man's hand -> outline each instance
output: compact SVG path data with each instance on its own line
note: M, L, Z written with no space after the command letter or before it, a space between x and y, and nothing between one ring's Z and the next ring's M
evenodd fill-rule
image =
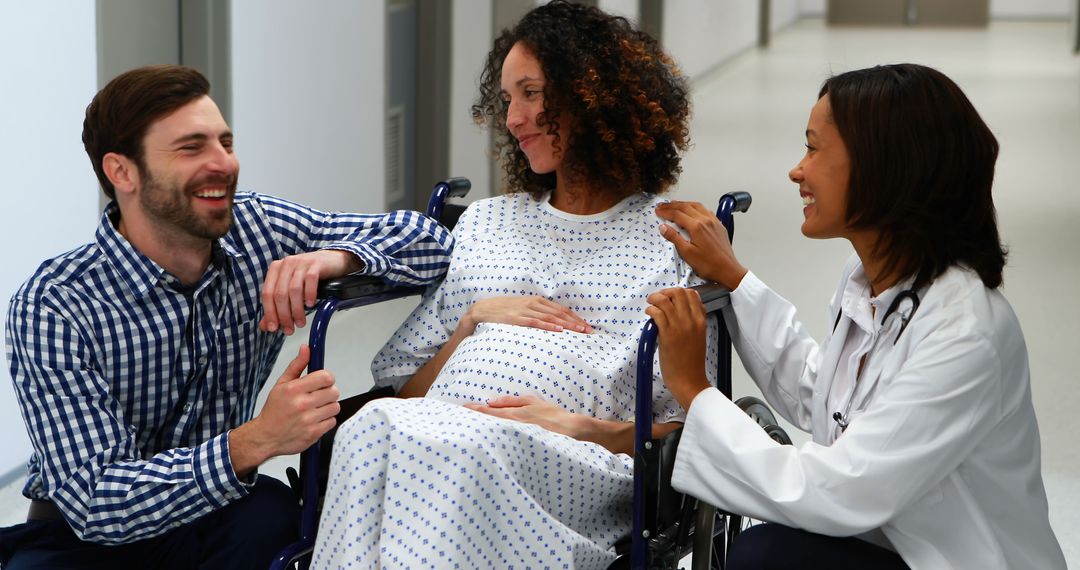
M361 262L350 252L338 250L320 250L312 252L289 256L271 263L264 281L261 296L265 314L259 324L260 329L267 332L275 332L280 329L287 335L291 335L297 327L303 327L306 323L305 310L315 305L319 280L342 276L361 269Z
M301 345L299 353L289 365L270 392L262 410L257 417L230 432L230 454L234 469L238 476L243 476L271 457L298 453L306 449L335 425L335 417L341 408L338 402L340 395L333 376L329 371L323 370L305 375L301 375L310 357L310 348L306 345Z

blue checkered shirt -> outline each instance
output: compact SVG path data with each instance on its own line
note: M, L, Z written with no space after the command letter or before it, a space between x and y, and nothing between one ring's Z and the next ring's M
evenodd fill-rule
M233 228L215 244L211 265L196 286L187 287L132 247L115 229L116 204L105 209L94 242L43 263L10 300L7 334L7 355L21 411L35 450L29 462L25 496L54 501L79 537L98 543L122 543L155 536L200 517L246 495L248 484L237 479L230 461L227 432L252 418L256 399L278 356L284 335L259 331L261 284L270 263L285 256L320 249L346 250L362 259L366 272L399 284L424 284L441 277L446 269L453 238L442 227L416 212L400 211L384 215L325 213L266 195L236 193Z

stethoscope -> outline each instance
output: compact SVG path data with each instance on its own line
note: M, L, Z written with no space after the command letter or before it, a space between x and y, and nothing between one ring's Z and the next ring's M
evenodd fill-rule
M882 322L883 324L892 315L896 313L902 302L906 299L911 302L911 310L906 315L900 315L901 325L894 339L893 345L896 345L900 337L912 319L920 304L920 298L914 290L910 289L906 289L897 294L886 310ZM832 419L836 422L843 432L849 426L849 414L854 394L849 399L844 413L837 411L832 415ZM834 323L833 332L837 328L843 311L838 311L836 319Z

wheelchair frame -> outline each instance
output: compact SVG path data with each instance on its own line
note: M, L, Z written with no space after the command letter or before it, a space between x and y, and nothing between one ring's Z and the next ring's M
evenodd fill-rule
M652 379L658 329L651 318L643 326L638 348L635 435L633 522L630 538L629 567L635 569L677 567L678 560L694 551L694 568L709 568L714 537L723 531L726 545L739 530L730 528L731 517L724 517L724 529L715 532L716 509L673 491L669 483L673 459L681 428L660 439L652 440ZM335 312L424 293L426 286L394 287L368 276L349 276L320 283L318 303L309 332L310 358L308 372L322 370L325 360L325 339L330 320ZM300 539L284 548L272 562L271 570L283 570L297 563L301 570L308 568L315 542L318 519L320 455L329 450L322 450L323 439L333 436L334 429L301 454L299 481L292 480L295 489L298 485L301 503ZM719 334L717 372L718 389L731 398L731 341L719 310L728 305L728 291L719 285L697 286L708 313L717 316ZM451 227L464 208L445 202L450 197L463 197L472 185L466 178L453 178L435 184L426 214ZM717 216L733 239L735 211L747 212L752 198L746 191L726 194L720 198ZM681 499L681 519L660 529L664 504ZM764 403L755 400L769 417L764 422L776 424ZM627 565L623 554L611 568ZM364 403L379 396L361 397ZM692 547L685 542L690 538L694 540ZM690 521L696 510L697 522Z

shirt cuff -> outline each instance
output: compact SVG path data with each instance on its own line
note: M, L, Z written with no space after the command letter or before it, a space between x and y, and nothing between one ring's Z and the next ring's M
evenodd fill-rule
M716 388L709 388L698 393L691 403L681 437L672 476L672 486L683 492L701 485L710 479L710 475L713 471L712 464L724 461L730 453L730 449L714 441L709 441L715 433L724 433L728 429L738 430L740 426L731 423L745 418L732 418L731 413L743 414L728 398Z
M767 290L767 286L751 271L748 270L737 288L730 293L730 300L733 306L739 303L744 304L753 302L753 299L761 295L763 291Z
M228 431L195 448L193 456L193 469L196 481L205 499L216 508L220 508L248 494L247 488L253 484L257 476L253 476L251 483L246 485L239 480L231 463L228 439Z
M353 242L335 242L323 248L323 249L343 251L353 254L358 258L361 264L361 268L351 274L361 275L384 276L389 272L391 265L390 260L376 248L366 244L361 244Z

